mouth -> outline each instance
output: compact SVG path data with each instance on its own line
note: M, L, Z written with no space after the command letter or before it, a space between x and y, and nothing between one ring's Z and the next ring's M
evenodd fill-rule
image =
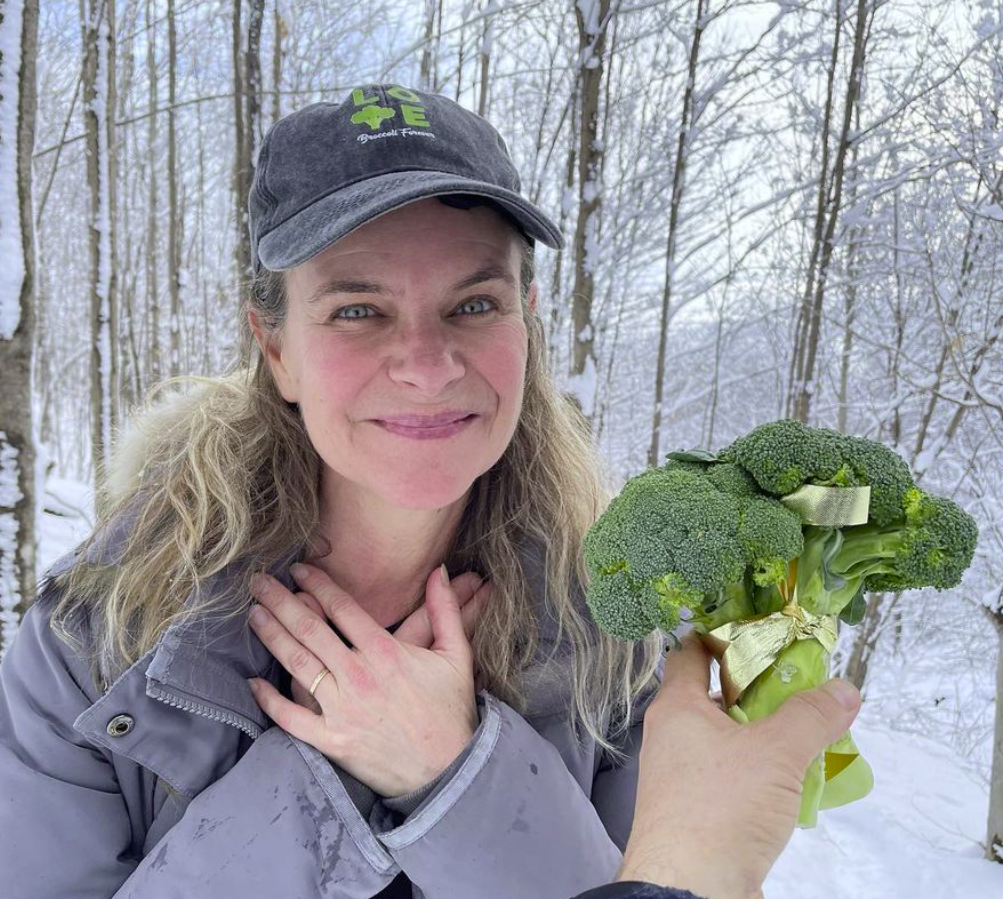
M414 439L433 439L450 437L464 431L479 415L472 414L456 420L435 426L423 426L405 425L398 422L389 422L381 420L372 420L381 428L389 433Z

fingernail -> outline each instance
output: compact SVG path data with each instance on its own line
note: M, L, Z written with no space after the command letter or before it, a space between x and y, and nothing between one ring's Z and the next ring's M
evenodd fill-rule
M828 691L842 706L848 710L853 710L857 708L859 701L859 692L855 686L851 683L842 679L834 678L825 684Z
M306 576L308 573L308 569L299 563L295 563L290 566L290 571L294 577L300 578Z
M447 587L450 586L450 581L446 565L444 562L440 567L440 576L442 584Z
M257 679L252 678L247 681L249 685L252 692L256 692L258 688L258 684Z
M250 613L250 618L253 623L260 625L267 621L267 615L264 609L260 605L255 604Z

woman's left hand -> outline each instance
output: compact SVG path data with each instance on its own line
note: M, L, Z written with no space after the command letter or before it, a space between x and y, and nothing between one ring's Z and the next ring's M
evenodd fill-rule
M386 631L325 573L314 566L300 564L291 569L298 585L317 599L328 618L355 648L346 645L324 619L268 574L257 576L251 587L267 617L262 624L250 624L267 648L305 690L325 667L331 672L320 681L313 696L322 710L319 715L282 696L267 680L256 678L255 698L263 711L284 730L310 744L381 796L392 797L412 792L438 776L465 748L479 724L475 698L472 651L465 632L457 595L436 569L426 582L426 605L435 639L430 650L406 643Z

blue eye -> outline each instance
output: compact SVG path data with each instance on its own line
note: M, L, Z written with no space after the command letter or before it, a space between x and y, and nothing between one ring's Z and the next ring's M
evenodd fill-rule
M360 303L355 305L342 307L330 316L333 318L343 318L340 314L346 310L373 308ZM342 319L354 319L363 318L369 316L346 316Z
M354 304L341 307L333 312L330 317L331 320L349 321L370 318L373 316L363 315L343 315L346 311L355 310L371 310L374 308L367 304ZM485 297L477 297L465 301L457 308L460 309L472 303L487 303L493 308L475 313L473 315L485 315L497 308L497 304L495 301Z
M459 309L471 303L478 303L476 302L488 303L494 308L498 308L494 301L484 297L480 297L476 298L473 298L464 302ZM476 313L479 314L485 314L483 313Z

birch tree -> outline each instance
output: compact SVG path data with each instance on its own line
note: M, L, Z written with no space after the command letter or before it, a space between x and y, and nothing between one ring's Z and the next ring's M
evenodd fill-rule
M116 278L114 226L115 221L112 156L114 143L114 33L113 0L85 0L83 29L83 102L87 153L87 180L90 198L88 216L90 268L89 288L91 327L90 391L91 407L91 452L94 475L97 483L103 480L111 447L112 433L118 418L117 398L118 360L114 312Z
M31 183L31 157L34 142L36 97L35 59L37 54L38 0L0 0L0 255L5 261L0 280L0 369L3 373L4 390L0 391L0 658L13 638L21 618L34 597L37 493L35 435L32 407L33 294L35 279L35 251Z

